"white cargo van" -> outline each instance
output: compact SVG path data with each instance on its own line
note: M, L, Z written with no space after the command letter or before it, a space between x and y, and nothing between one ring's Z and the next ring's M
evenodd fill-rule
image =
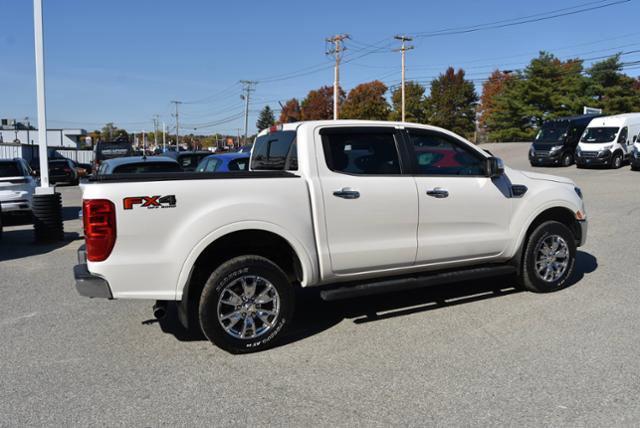
M618 115L595 118L589 124L583 133L576 151L576 163L579 168L588 166L603 165L613 168L620 168L626 160L630 160L633 148L634 140L640 131L640 113L628 113Z

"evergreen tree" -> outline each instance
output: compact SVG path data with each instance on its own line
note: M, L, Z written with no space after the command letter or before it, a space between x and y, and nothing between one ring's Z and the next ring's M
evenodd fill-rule
M434 125L439 126L469 138L473 135L475 128L475 108L478 98L473 83L465 79L465 73L461 68L457 72L450 66L446 71L431 83L431 92L429 97L426 101L426 107L428 123Z
M273 112L267 104L261 111L257 120L256 125L257 129L260 131L269 127L275 124L275 117Z
M607 59L595 63L588 69L588 73L591 79L590 95L592 96L592 105L602 108L606 115L630 112L640 111L640 85L638 85L638 80L632 78L622 73L623 65L620 61L620 55L615 55Z
M407 122L426 123L425 98L425 94L426 88L417 82L409 81L405 83L405 119ZM392 110L389 115L389 120L396 121L400 121L402 116L401 111L402 107L401 102L401 87L399 87L393 91L391 99L392 101Z

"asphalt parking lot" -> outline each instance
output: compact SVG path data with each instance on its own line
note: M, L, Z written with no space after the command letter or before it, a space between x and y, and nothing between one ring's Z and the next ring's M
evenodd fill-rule
M183 333L173 314L160 323L152 319L151 302L91 300L76 295L71 270L81 243L80 194L78 187L60 187L64 199L67 241L54 245L33 245L31 225L7 226L0 247L0 426L48 425L270 425L287 426L490 425L639 426L640 417L640 240L636 237L640 208L640 175L627 167L617 170L581 170L571 168L538 168L534 170L570 177L583 189L590 222L589 239L578 255L577 273L569 289L544 295L515 291L509 278L452 285L408 293L328 304L309 293L297 309L297 328L286 345L260 354L233 356L218 349L200 337ZM513 168L529 169L526 144L485 145Z

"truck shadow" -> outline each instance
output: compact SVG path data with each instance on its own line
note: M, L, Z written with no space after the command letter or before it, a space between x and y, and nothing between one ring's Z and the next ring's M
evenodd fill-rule
M356 324L361 324L450 307L514 294L523 291L516 287L515 279L511 276L504 276L474 281L470 281L413 290L332 302L327 302L321 299L318 290L301 290L298 295L295 318L286 337L281 340L278 346L283 346L309 337L327 330L345 320L352 320ZM188 332L180 325L174 308L170 306L168 316L159 321L163 332L173 334L179 341L207 340L201 332ZM567 286L573 287L586 275L596 270L598 266L597 259L589 253L578 251L575 271Z

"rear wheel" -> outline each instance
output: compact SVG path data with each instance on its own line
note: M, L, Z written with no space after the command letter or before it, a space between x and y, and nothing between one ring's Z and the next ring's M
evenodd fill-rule
M575 237L568 227L558 221L547 221L538 226L530 235L526 244L519 276L519 283L529 291L538 292L548 292L560 290L565 286L567 281L571 276L575 267L576 247Z
M275 345L292 319L294 307L294 295L293 288L284 272L275 264L266 258L258 256L241 256L229 260L216 269L210 276L203 289L199 306L199 318L202 329L207 338L217 346L231 353L245 353L261 351Z

